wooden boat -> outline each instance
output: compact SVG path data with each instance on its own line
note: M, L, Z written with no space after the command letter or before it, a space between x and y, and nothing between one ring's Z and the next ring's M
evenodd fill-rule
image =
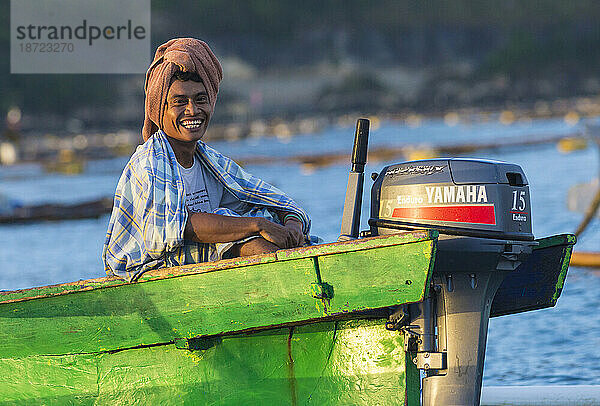
M68 220L90 218L97 218L110 212L112 208L113 198L106 197L80 203L70 204L55 203L49 204L27 205L16 207L9 212L0 215L0 224L29 223L35 222Z
M423 300L429 289L437 232L421 231L282 251L273 254L165 269L147 273L138 283L128 284L114 278L103 278L11 292L2 292L0 306L0 398L12 404L90 403L107 404L163 403L222 404L320 404L324 403L373 404L374 400L414 404L419 399L418 372L404 351L403 334L385 329L388 314L387 307Z

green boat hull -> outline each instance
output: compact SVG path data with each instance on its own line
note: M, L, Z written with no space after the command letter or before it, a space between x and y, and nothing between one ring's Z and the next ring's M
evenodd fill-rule
M195 404L419 404L419 372L404 351L404 338L402 332L385 330L387 306L423 301L428 294L433 266L437 234L430 230L277 252L270 255L166 269L145 275L142 281L131 284L108 278L12 292L3 292L0 298L0 399L10 404L62 404L66 403L113 404L186 403Z
M182 350L172 344L107 353L28 357L24 359L4 359L0 361L2 398L10 403L62 404L72 402L84 404L167 404L186 402L190 404L260 404L293 405L352 404L359 405L388 404L419 404L419 374L414 365L405 358L402 333L386 331L383 320L371 320L331 321L222 338L208 343L204 349Z

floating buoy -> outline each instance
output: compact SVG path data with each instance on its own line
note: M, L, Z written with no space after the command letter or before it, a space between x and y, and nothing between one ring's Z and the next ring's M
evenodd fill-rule
M558 151L562 153L568 153L579 150L583 150L588 147L588 143L586 139L581 137L565 137L558 141L557 146Z
M454 112L450 112L444 115L444 121L446 125L451 127L455 126L459 123L460 119L458 113Z
M512 111L508 110L504 110L500 115L499 120L501 124L505 125L509 125L515 122L515 115Z
M406 125L411 128L417 128L421 126L422 122L422 116L421 116L417 114L409 114L406 118Z
M564 117L564 121L567 125L572 126L576 125L579 121L580 117L578 113L574 111L569 111Z
M281 141L285 141L289 142L293 134L290 130L289 126L285 123L281 122L282 123L275 124L272 129L272 133L276 136L277 139Z

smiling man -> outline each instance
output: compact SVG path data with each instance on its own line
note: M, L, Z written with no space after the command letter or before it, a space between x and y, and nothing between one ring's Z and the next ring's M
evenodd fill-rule
M102 256L106 273L132 281L146 271L155 268L216 260L228 257L253 255L304 245L310 226L310 220L306 213L290 198L276 188L246 172L234 162L201 141L208 127L215 105L222 73L220 64L206 43L192 38L173 39L160 46L146 75L145 123L142 132L145 143L137 148L125 168L118 184Z

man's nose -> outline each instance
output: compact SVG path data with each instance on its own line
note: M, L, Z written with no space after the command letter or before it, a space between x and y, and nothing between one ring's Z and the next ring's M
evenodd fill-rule
M187 114L192 116L197 114L198 110L198 108L196 104L195 104L193 100L189 100L189 101L186 106L186 112Z

